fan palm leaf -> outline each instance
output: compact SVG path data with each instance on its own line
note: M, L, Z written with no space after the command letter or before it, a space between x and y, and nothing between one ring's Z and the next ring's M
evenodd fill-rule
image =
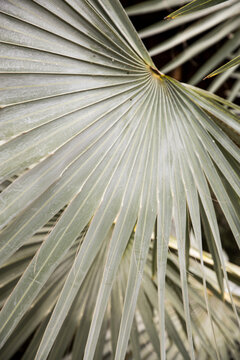
M212 256L219 261L222 270L219 274L220 284L224 276L235 317L232 323L239 322L237 311L230 289L212 196L216 197L239 246L240 242L239 198L240 192L239 149L234 141L240 130L239 119L233 111L237 106L205 92L178 82L158 71L118 1L87 0L21 1L9 0L0 2L1 30L1 92L0 129L1 137L0 170L2 182L17 174L17 177L2 191L0 205L1 232L0 249L0 262L3 270L15 263L14 256L24 253L24 261L17 277L8 279L16 284L0 313L0 345L9 347L13 335L25 326L29 334L40 325L31 345L38 359L63 355L66 349L64 343L57 353L50 350L70 334L64 332L65 322L75 320L89 336L83 339L81 350L85 348L84 359L99 358L106 334L108 306L114 287L123 292L115 283L126 251L130 252L128 270L124 275L124 300L121 305L122 315L112 327L119 326L113 337L115 359L123 359L128 348L129 337L137 350L137 333L131 330L145 269L152 241L152 234L156 225L157 286L159 303L160 329L161 357L165 359L166 349L163 330L167 327L183 353L194 359L193 337L197 333L202 342L206 338L203 329L198 329L191 313L189 301L193 296L188 284L187 272L189 257L186 223L190 222L202 257L201 220L206 222L212 242ZM165 293L175 291L165 285L169 237L173 221L176 231L180 272L173 272L171 279L178 287L176 304L181 321L185 321L188 345L176 334L164 303ZM60 211L61 214L47 232L36 253L36 233ZM152 337L155 349L160 346L152 323L146 317L145 326ZM138 309L142 314L152 311L144 296ZM36 310L45 315L43 323L36 317L32 322L32 315ZM31 244L31 255L27 268L26 254ZM215 353L215 344L208 350L205 342L206 352ZM73 345L77 355L78 344Z

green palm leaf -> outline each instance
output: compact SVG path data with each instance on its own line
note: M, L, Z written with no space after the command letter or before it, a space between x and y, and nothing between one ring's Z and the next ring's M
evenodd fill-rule
M185 14L190 14L195 11L198 11L203 9L208 8L212 6L217 5L226 1L228 0L193 0L188 4L175 11L166 17L169 18L174 18L178 16L187 15Z
M207 78L215 76L229 69L230 69L235 66L240 64L240 55L235 58L231 60L230 61L219 68L217 69L207 76Z
M112 325L114 359L123 359L127 351L129 337L136 357L140 354L136 331L132 327L136 322L137 307L157 353L161 353L163 360L168 349L164 339L165 328L183 356L188 352L191 359L196 357L192 338L198 337L208 353L215 354L215 343L208 345L205 330L197 326L191 311L194 294L187 275L186 238L186 226L188 214L196 238L203 268L201 222L206 222L213 244L213 258L218 260L223 270L218 275L220 286L225 278L234 314L228 309L231 314L231 326L237 329L238 313L231 294L212 197L212 192L219 203L237 242L240 246L240 221L239 217L240 173L234 164L240 162L239 149L232 139L240 133L239 119L233 112L237 107L227 101L228 109L224 105L224 101L208 93L178 82L160 73L156 68L118 1L86 0L22 1L11 0L0 2L1 32L1 70L0 127L1 139L0 168L2 182L17 174L17 178L2 191L0 205L1 232L0 245L1 271L11 293L0 313L0 343L5 359L10 358L12 338L25 326L29 331L20 335L19 345L39 326L30 346L36 359L62 358L76 329L82 327L85 337L77 330L76 337L81 342L81 351L76 341L73 345L73 358L78 358L79 350L86 360L101 356L107 327L109 302L116 308L116 291L122 293L121 314ZM179 272L174 264L167 270L168 243L173 222L175 226L178 249ZM149 274L149 255L152 251L152 234L157 221L157 284ZM148 291L153 293L150 303L160 314L160 351L155 326L146 314L152 313L148 301ZM26 261L28 243L34 245L39 231L45 225L48 229L38 247L32 246L30 260ZM6 269L14 265L23 251L25 260L17 270L19 276L11 277ZM221 331L221 322L208 304L205 278L205 302L200 303L210 313ZM170 311L177 312L183 334L176 333ZM149 290L143 289L143 277L151 284ZM64 330L68 323L73 324L72 334ZM171 299L169 308L165 306L164 297ZM175 284L176 290L165 281L166 277ZM34 312L41 315L32 322ZM54 222L50 220L60 211ZM228 128L228 134L223 131L224 126ZM126 269L122 270L123 263L127 263Z

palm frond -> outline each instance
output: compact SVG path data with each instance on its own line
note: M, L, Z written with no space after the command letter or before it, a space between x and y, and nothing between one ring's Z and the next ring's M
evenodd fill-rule
M167 16L167 18L176 18L174 17L185 15L190 13L191 14L193 13L191 12L198 11L204 9L220 4L228 0L193 0L188 4L184 6Z
M240 239L239 198L240 194L239 149L233 138L240 133L239 117L234 113L236 106L210 94L179 82L158 71L120 4L118 0L86 0L22 1L9 0L0 2L1 24L0 46L2 57L1 69L0 128L1 138L0 169L2 182L12 179L1 193L0 210L1 235L0 242L0 263L4 286L3 307L0 314L0 346L4 359L9 359L13 353L37 329L25 358L46 359L63 358L73 341L73 358L80 356L87 360L101 358L108 325L109 303L123 310L112 324L112 349L116 359L122 360L129 348L129 337L136 358L142 350L137 342L138 331L131 326L137 324L136 307L156 353L164 358L169 349L164 339L165 329L182 355L194 359L196 351L201 346L209 356L215 356L217 346L199 323L192 310L194 302L212 316L213 329L217 328L223 336L225 349L237 353L235 338L239 332L238 310L230 288L212 196L216 196L239 247ZM186 240L187 224L191 224L203 266L201 222L205 222L211 235L213 258L218 260L222 270L218 275L220 287L224 280L227 287L221 290L228 293L228 304L222 304L228 315L225 335L221 318L209 302L207 276L203 280L206 304L191 286L189 249L189 239ZM175 228L179 254L168 257L168 243L173 223ZM156 254L150 258L154 228L157 236ZM157 258L157 279L152 278L152 257ZM159 328L148 317L155 312L160 314ZM210 286L214 296L221 298L218 287ZM119 306L115 300L120 293ZM160 345L157 335L160 328ZM68 334L69 322L72 327Z
M207 78L215 76L235 66L240 64L240 55L231 60L226 64L222 66L218 69L213 72L207 76Z

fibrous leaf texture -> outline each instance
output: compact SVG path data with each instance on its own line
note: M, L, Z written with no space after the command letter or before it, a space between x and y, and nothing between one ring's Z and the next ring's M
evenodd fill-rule
M195 304L207 310L214 331L222 331L222 319L208 303L209 293L217 295L220 291L210 286L203 271L202 222L212 244L212 256L218 264L218 282L223 295L228 292L228 320L238 334L238 311L230 293L213 198L219 203L238 245L240 245L240 225L239 212L240 178L238 138L240 127L237 106L205 91L180 83L158 71L118 1L102 0L0 0L0 52L1 56L0 93L0 132L1 136L0 173L2 182L11 180L0 195L0 262L5 285L0 316L0 345L5 359L9 358L18 333L20 345L37 329L24 358L59 359L64 355L73 336L77 339L73 344L73 359L101 359L108 322L108 317L111 312L112 350L116 359L122 360L128 350L129 339L135 359L140 358L137 323L140 315L158 357L166 358L165 330L184 358L194 359L197 346L192 341L197 337L207 355L218 356L216 342L207 339L205 329L199 326L193 310ZM200 292L206 296L200 301L188 275L189 263L189 223L196 241L202 265L199 278L204 280ZM173 256L167 263L169 238L174 226L179 257ZM151 275L151 252L156 260L157 278ZM225 338L232 348L236 345L227 331ZM159 324L155 324L153 307L158 314ZM39 230L46 228L39 242ZM26 333L20 331L25 325Z

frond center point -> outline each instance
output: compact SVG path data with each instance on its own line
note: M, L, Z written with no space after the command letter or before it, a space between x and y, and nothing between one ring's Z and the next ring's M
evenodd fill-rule
M158 70L157 68L150 66L149 65L149 69L153 76L159 79L160 80L162 80L165 75Z

